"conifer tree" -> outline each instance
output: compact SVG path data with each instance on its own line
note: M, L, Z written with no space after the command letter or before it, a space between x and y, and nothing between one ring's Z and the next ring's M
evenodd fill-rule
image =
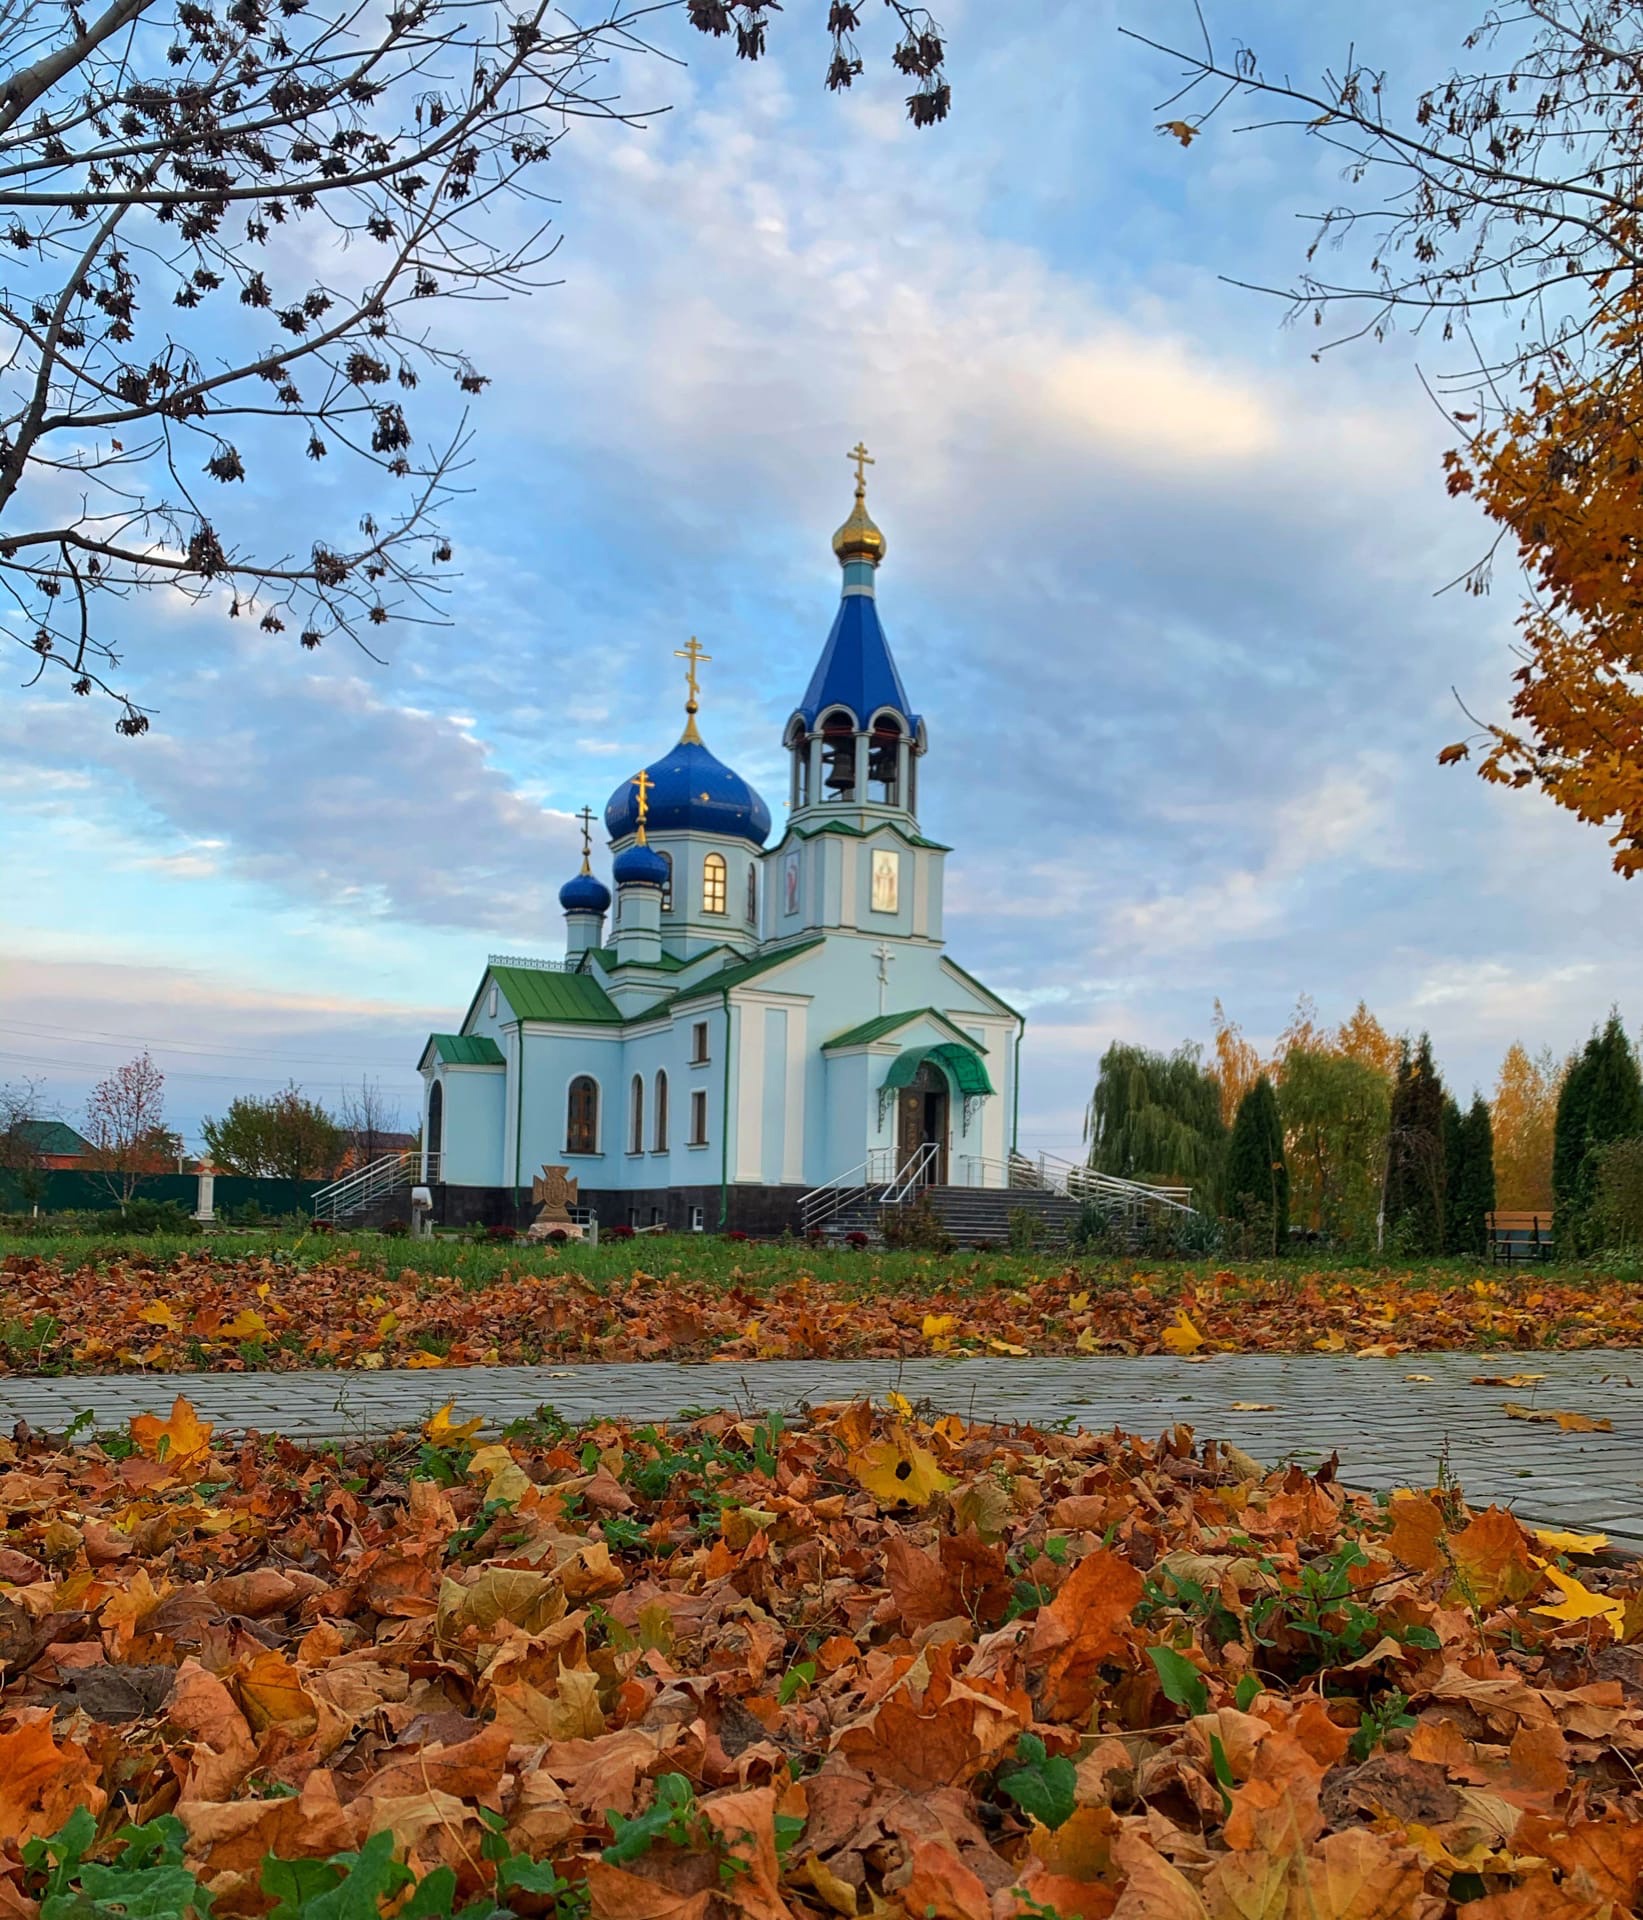
M1592 1217L1602 1150L1614 1141L1643 1135L1643 1074L1617 1011L1612 1011L1601 1032L1593 1033L1569 1075L1559 1102L1554 1151L1555 1232L1562 1246L1586 1252L1596 1227Z
M1448 1174L1445 1222L1446 1240L1454 1253L1481 1255L1487 1248L1487 1215L1497 1205L1492 1120L1488 1104L1476 1093L1472 1104L1460 1120L1459 1169Z
M1433 1061L1429 1036L1423 1033L1416 1051L1403 1048L1393 1095L1383 1210L1384 1231L1402 1251L1415 1254L1437 1253L1443 1248L1444 1148L1444 1091Z
M1279 1255L1286 1248L1288 1232L1289 1187L1282 1126L1276 1097L1270 1079L1262 1073L1240 1101L1231 1132L1224 1183L1224 1209L1228 1216L1258 1233L1264 1249Z
M1581 1166L1586 1153L1593 1086L1597 1070L1597 1037L1595 1033L1569 1066L1558 1099L1553 1148L1553 1205L1557 1230L1573 1240L1575 1216L1578 1211Z
M1463 1114L1452 1095L1446 1095L1443 1106L1444 1195L1442 1251L1451 1256L1465 1251L1465 1233L1460 1206L1468 1171L1466 1163L1467 1140Z

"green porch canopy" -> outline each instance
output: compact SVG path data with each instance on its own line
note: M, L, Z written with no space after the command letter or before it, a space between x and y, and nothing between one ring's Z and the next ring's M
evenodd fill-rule
M941 1069L957 1092L966 1099L988 1096L995 1092L980 1054L972 1048L952 1041L903 1051L892 1064L884 1084L886 1091L910 1085L925 1064L929 1063Z

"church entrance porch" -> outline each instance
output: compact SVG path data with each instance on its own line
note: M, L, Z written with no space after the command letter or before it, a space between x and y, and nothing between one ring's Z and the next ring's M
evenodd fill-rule
M926 1060L912 1079L898 1090L896 1146L898 1178L918 1168L921 1185L946 1186L948 1175L950 1093L945 1076L938 1066ZM924 1151L933 1145L934 1153Z

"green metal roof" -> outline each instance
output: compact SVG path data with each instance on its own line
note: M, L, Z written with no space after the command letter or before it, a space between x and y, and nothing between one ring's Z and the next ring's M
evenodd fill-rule
M514 1014L520 1019L572 1023L621 1024L622 1015L593 975L493 965L488 974L498 985Z
M19 1123L18 1132L31 1150L41 1154L67 1157L87 1154L92 1151L90 1143L74 1129L60 1120L42 1119L26 1119Z
M685 1002L741 986L760 975L824 944L823 936L817 936L774 952L730 965L679 992L661 1006L651 1009L648 1017Z
M443 1064L461 1066L501 1066L505 1064L504 1054L494 1039L487 1036L444 1034L430 1034L423 1058L431 1049Z
M891 821L878 822L872 827L864 829L842 820L827 820L820 823L789 826L781 841L767 853L778 852L790 837L805 839L827 834L864 840L881 831L888 831L912 847L942 852L951 851L949 846L903 828Z
M944 952L941 956L941 962L994 1004L1025 1024L1025 1016L980 981Z
M942 1069L958 1093L966 1097L992 1095L994 1091L984 1063L972 1044L959 1045L949 1042L933 1046L906 1050L896 1057L884 1083L887 1089L909 1085L927 1062Z
M673 973L684 970L691 962L663 952L657 962L627 962L629 966L653 967L658 970ZM588 950L588 957L596 961L607 973L615 969L619 963L617 949L612 946Z
M823 1051L869 1044L920 1018L928 1018L953 1035L957 1044L973 1047L982 1053L987 1050L956 1026L948 1016L932 1006L901 1013L883 1015L839 1034L823 1043Z

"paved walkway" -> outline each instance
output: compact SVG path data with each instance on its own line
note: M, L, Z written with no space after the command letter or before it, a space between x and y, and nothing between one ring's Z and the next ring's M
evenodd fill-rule
M1313 1355L1220 1355L1196 1362L1170 1357L778 1362L745 1365L652 1363L402 1371L0 1378L0 1428L18 1420L58 1431L84 1409L105 1429L142 1410L165 1411L179 1392L226 1430L254 1428L307 1440L346 1438L414 1426L448 1398L460 1414L502 1424L548 1403L571 1421L607 1415L661 1421L692 1407L785 1408L897 1391L972 1418L1124 1428L1150 1437L1181 1421L1205 1436L1229 1439L1266 1464L1292 1457L1310 1464L1338 1450L1343 1479L1367 1489L1433 1483L1442 1459L1473 1501L1510 1504L1528 1520L1608 1531L1617 1544L1643 1551L1643 1349L1536 1355L1411 1354L1389 1360ZM1506 1401L1612 1419L1612 1433L1575 1433L1506 1416ZM1474 1375L1544 1374L1537 1387L1472 1386Z

